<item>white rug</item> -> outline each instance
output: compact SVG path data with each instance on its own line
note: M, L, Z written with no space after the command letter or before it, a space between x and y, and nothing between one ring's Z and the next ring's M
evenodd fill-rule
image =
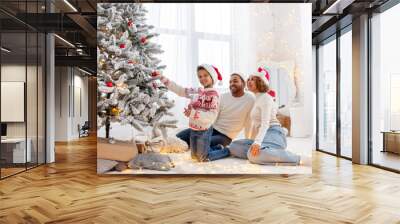
M200 163L193 161L190 157L190 152L182 153L172 153L168 154L175 165L175 167L169 171L157 171L145 169L138 170L128 169L121 172L115 171L109 172L106 174L311 174L312 171L311 160L313 145L313 139L309 138L292 138L288 137L288 150L301 156L301 165L295 166L287 166L275 165L277 166L251 164L246 160L230 157L210 162Z

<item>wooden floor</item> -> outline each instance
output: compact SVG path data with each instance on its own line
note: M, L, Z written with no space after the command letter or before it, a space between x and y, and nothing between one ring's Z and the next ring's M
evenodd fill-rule
M373 155L373 163L376 164L386 167L388 167L396 170L400 170L400 155L398 154L393 153L389 152L383 152L376 150Z
M11 167L12 168L1 168L1 173L2 177L6 177L17 173L22 172L26 170L25 167L21 168L17 167L19 168L15 168Z
M96 176L96 138L87 138L84 140L67 144L57 144L56 163L34 169L10 178L0 181L0 223L153 223L302 223L400 223L400 175L372 167L353 165L348 161L320 153L314 153L313 175L273 176L159 176L138 177L130 176Z

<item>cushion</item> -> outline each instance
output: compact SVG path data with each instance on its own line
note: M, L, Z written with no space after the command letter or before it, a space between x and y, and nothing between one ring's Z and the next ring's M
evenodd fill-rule
M118 164L118 162L113 160L101 159L97 159L97 173L100 174L104 173L111 170L112 169Z

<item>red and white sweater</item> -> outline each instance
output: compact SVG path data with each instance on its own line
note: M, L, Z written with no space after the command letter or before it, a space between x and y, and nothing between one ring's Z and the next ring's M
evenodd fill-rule
M193 130L207 130L213 124L216 119L218 114L219 100L219 95L217 91L213 88L185 88L180 86L174 82L163 76L162 76L160 80L167 88L181 97L185 97L191 99L191 103L187 106L192 109L189 118L189 127Z

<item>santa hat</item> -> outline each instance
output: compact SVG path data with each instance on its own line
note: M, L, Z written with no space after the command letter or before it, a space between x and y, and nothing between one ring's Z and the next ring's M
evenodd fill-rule
M251 75L258 77L268 86L269 86L270 75L269 74L267 70L261 67L259 67L257 71L253 74Z
M219 71L215 66L208 64L202 64L197 67L198 71L200 69L205 69L210 75L213 80L214 84L215 84L217 80L219 81L219 85L222 85L222 76Z
M266 93L269 94L275 101L276 97L276 92L275 91L271 89L272 90L270 90Z

